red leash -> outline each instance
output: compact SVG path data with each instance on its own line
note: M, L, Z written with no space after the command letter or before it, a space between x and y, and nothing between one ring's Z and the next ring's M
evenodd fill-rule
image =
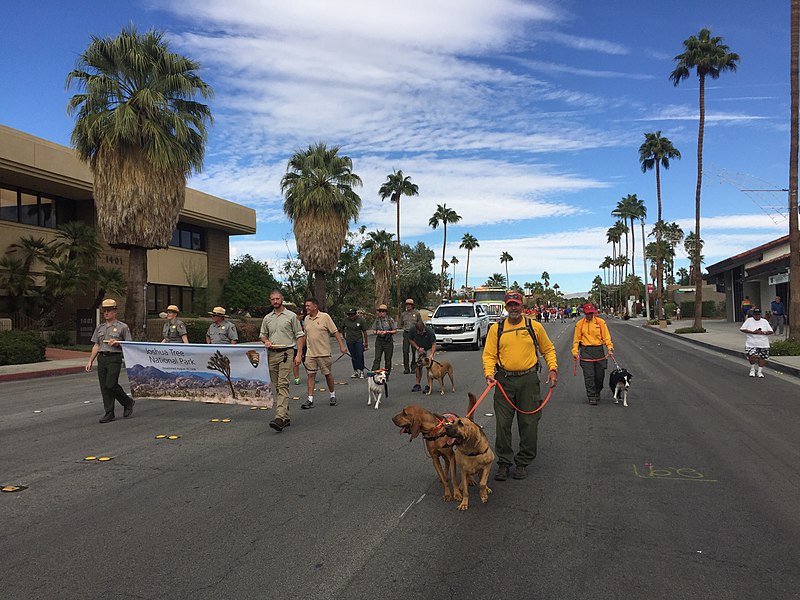
M554 388L551 386L545 398L537 409L530 411L524 411L518 408L510 399L507 395L503 387L496 379L493 384L488 385L487 387L478 399L476 403L466 416L468 419L473 413L492 387L497 386L500 390L507 402L519 413L529 415L539 412L549 401Z
M582 362L599 362L610 357L607 353L604 357L596 359L585 359L581 357L574 357L574 368L573 375L576 376L577 374L577 367L579 360ZM615 363L616 365L616 360Z

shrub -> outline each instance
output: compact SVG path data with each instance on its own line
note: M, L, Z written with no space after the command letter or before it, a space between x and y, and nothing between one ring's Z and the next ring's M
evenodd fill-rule
M671 315L676 314L676 312L677 304L673 302L666 302L664 305L665 312L667 315Z
M770 354L773 356L800 356L800 341L788 339L789 340L784 340L772 342L770 349Z
M652 319L647 323L650 325L658 326L661 322L657 319ZM666 323L668 325L672 324L672 320L667 318Z
M38 333L14 330L0 332L0 365L10 365L40 362L45 361L46 343Z
M702 301L702 317L709 318L719 316L717 304L714 300ZM681 303L681 314L682 318L694 318L694 301L686 301Z
M187 330L187 335L190 343L205 343L206 333L211 322L210 320L190 319L184 320Z
M260 333L260 324L252 320L240 320L235 322L238 334L239 343L258 341Z
M53 346L67 346L71 345L71 340L70 333L67 329L60 328L53 331L49 338L49 344Z
M676 329L674 333L679 334L705 333L707 329L703 328L688 327L684 328L680 328Z

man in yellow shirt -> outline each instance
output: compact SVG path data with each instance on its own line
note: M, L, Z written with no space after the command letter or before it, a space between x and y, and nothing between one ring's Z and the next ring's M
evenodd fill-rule
M607 356L613 357L613 344L605 321L596 315L597 311L593 305L588 303L583 306L584 317L576 323L573 340L572 353L575 360L579 360L583 371L586 390L589 404L594 405L598 403L604 385Z
M517 292L509 292L504 296L508 318L491 326L488 333L482 359L487 386L496 382L502 385L508 398L522 411L531 412L540 406L541 400L537 370L538 361L537 348L544 355L549 371L547 382L553 388L557 383L558 374L555 348L541 324L523 317L523 296ZM494 393L494 408L496 424L495 452L498 458L498 469L493 479L504 482L508 477L511 464L516 464L514 479L523 479L527 476L526 467L535 459L537 450L538 424L541 413L529 414L517 413L517 420L519 436L519 451L514 456L512 444L512 425L516 410L508 402L497 386ZM536 338L531 339L531 331Z

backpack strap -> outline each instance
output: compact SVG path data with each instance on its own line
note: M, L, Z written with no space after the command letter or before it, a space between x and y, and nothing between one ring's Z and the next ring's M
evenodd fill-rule
M537 339L532 327L531 320L528 316L525 316L525 326L534 344L534 353L537 361L536 368L538 373L540 368L539 357L540 353ZM506 319L501 319L498 323L497 343L498 353L498 365L503 368L499 360L499 355L500 339L504 331L504 326Z

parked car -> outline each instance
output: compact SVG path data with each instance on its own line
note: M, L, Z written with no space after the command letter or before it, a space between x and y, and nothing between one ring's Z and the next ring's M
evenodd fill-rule
M490 325L488 314L482 305L471 302L457 302L442 304L438 306L429 322L434 329L438 346L447 346L461 344L469 344L474 351L480 349L484 342Z

